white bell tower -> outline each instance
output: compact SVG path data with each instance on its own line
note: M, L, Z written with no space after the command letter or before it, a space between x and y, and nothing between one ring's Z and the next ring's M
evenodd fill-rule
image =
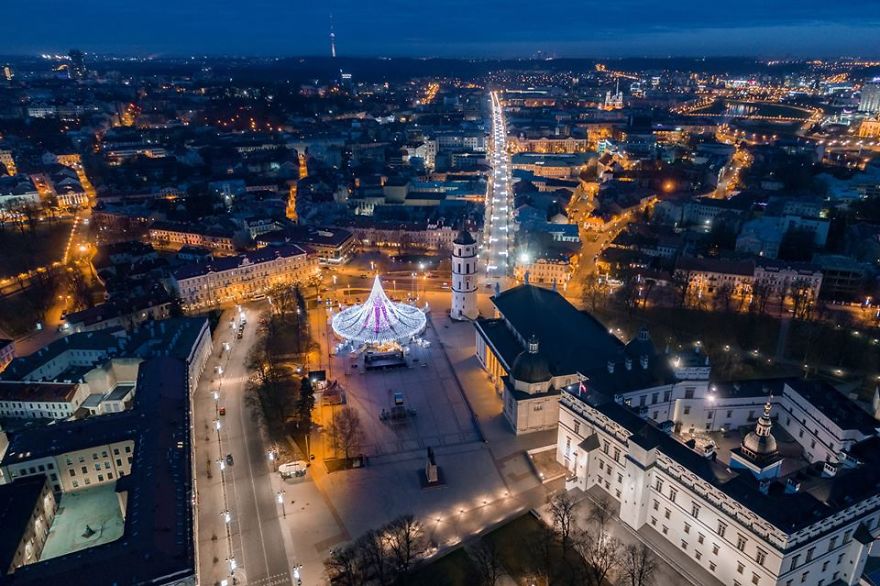
M457 320L475 319L478 315L477 302L477 243L471 234L463 228L453 242L452 251L452 291L451 318Z

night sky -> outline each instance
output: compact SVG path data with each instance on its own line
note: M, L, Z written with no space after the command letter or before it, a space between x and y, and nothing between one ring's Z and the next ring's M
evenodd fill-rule
M530 57L540 51L548 55L581 57L758 55L763 56L880 56L880 0L735 0L731 1L659 0L438 0L431 2L411 0L287 0L82 0L5 0L0 21L0 54L62 52L74 47L92 52L143 55L235 54L263 56L328 55L329 12L333 10L339 55L352 56Z

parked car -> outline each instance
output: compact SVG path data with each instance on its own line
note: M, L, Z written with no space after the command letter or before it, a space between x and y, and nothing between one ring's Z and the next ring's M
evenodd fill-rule
M232 454L227 454L225 460L226 460L226 464L230 466L234 465L234 460Z

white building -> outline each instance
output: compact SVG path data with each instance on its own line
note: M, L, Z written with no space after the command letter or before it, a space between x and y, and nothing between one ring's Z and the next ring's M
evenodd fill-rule
M295 244L275 247L266 247L253 252L236 256L215 258L208 262L196 263L183 266L172 272L172 286L178 294L185 309L192 310L248 300L257 295L265 294L277 285L303 283L318 270L317 259Z
M452 281L451 286L452 296L451 311L450 315L454 319L474 319L478 316L477 299L477 242L468 231L462 229L452 243Z
M64 383L25 381L0 381L0 417L17 419L30 418L65 419L72 416L89 395L88 385L68 382Z
M519 282L526 282L538 284L554 284L561 288L565 288L573 272L573 268L570 257L565 254L548 254L539 255L533 260L525 258L517 258L514 268L514 278Z
M683 381L621 393L600 384L589 385L585 392L562 391L556 459L571 471L567 486L585 491L602 491L620 503L620 521L646 537L667 540L715 576L718 584L741 586L858 584L868 553L877 536L880 513L880 424L829 386L800 380L771 380L714 386L707 381Z

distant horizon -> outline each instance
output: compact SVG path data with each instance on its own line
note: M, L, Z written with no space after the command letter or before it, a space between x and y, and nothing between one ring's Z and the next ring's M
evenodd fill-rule
M868 54L858 55L846 54L822 56L818 55L728 54L709 55L687 54L654 55L646 54L614 55L486 56L427 55L384 55L380 54L344 55L332 56L311 53L293 54L267 54L263 55L232 53L160 53L144 54L90 51L77 46L73 46L65 50L49 50L37 53L0 53L0 59L40 59L44 56L66 58L70 50L82 50L85 56L100 59L131 59L160 61L164 59L215 59L226 58L246 60L305 60L372 61L395 60L430 61L501 62L515 61L528 62L575 61L620 61L633 60L666 61L680 60L707 61L736 60L764 62L773 61L800 63L806 63L813 60L834 61L848 61L875 60L880 64L880 50L876 55Z
M695 58L739 55L745 57L791 59L826 59L852 55L874 58L880 55L877 31L880 26L880 2L865 0L829 3L824 0L783 0L770 8L761 0L740 0L735 7L684 0L661 4L645 0L619 0L613 4L597 0L551 1L538 6L527 0L486 0L478 4L467 0L446 0L440 5L424 5L396 0L378 0L371 3L337 0L317 5L297 5L270 0L252 0L247 6L209 0L160 0L136 5L107 0L93 0L74 9L59 0L32 0L5 7L0 30L4 53L11 55L38 55L42 53L64 53L75 47L93 54L139 57L233 56L262 58L330 55L330 30L335 33L338 56L380 58L527 59L542 55L580 59L647 58Z

